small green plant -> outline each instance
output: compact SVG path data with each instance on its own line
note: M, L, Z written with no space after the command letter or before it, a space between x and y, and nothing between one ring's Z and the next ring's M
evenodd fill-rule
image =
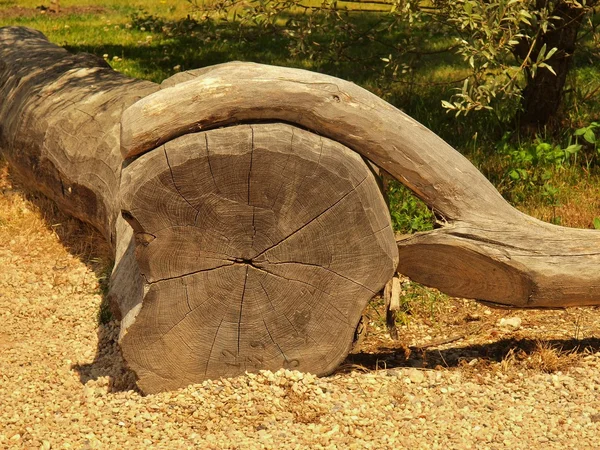
M577 142L581 138L587 143L586 147L591 148L591 154L589 153L586 154L586 163L588 170L594 161L598 161L600 158L600 147L598 143L598 138L596 134L600 129L600 122L591 122L588 126L579 128L580 129L575 130L574 135Z
M593 145L597 148L597 140L596 135L594 130L600 128L600 122L593 122L586 127L583 127L576 130L574 134L576 136L582 136L584 140Z
M435 222L435 217L431 210L408 189L398 182L394 180L389 183L387 194L390 206L390 210L394 231L402 233L409 233L432 230Z
M107 297L103 297L99 308L97 317L97 321L99 325L106 325L113 320L113 316L112 312L110 308L109 302Z
M112 271L113 265L112 263L108 263L98 258L93 258L90 262L97 267L96 271L99 285L98 294L100 294L102 298L97 315L97 321L99 325L105 325L113 320L113 315L110 306L108 296L110 275Z
M593 225L596 230L600 230L600 217L595 217L593 220Z
M402 326L408 325L411 321L411 317L420 317L435 322L443 304L449 297L435 289L428 288L418 283L411 281L405 281L402 286L402 294L400 298L400 308L396 315L396 321L397 325Z
M570 143L565 147L547 142L540 136L536 136L535 141L515 146L510 143L509 137L504 137L498 150L508 161L504 183L504 193L511 201L518 203L537 194L543 203L555 209L559 204L559 188L555 186L551 182L555 175L566 167L577 164L577 157L583 145ZM557 219L554 214L552 220L554 223Z

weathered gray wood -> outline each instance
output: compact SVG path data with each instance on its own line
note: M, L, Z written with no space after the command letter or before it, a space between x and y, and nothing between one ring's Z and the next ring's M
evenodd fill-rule
M392 275L397 264L397 251L388 213L374 176L356 153L335 142L285 124L257 124L232 127L181 136L133 161L122 173L123 211L136 233L138 243L137 258L148 288L141 311L120 343L127 361L139 377L138 384L146 393L172 389L208 378L237 375L246 371L284 367L324 374L332 372L348 354L362 310Z
M122 160L119 150L120 117L124 109L136 101L159 89L156 84L129 78L115 72L100 58L87 54L74 55L59 47L49 43L41 32L21 27L0 28L0 147L13 168L23 173L23 180L56 201L63 210L93 225L102 232L110 243L115 246L115 225L119 210L116 204Z
M179 135L249 121L283 121L295 124L329 137L360 153L409 187L437 211L449 219L486 217L497 214L512 217L518 214L472 164L435 134L385 101L352 83L322 74L296 69L236 62L188 72L184 76L197 75L194 79L174 85L167 80L163 83L164 89L140 101L124 112L121 145L124 158L135 157Z
M147 393L174 388L209 377L231 375L260 368L293 367L324 374L332 370L347 353L363 305L392 276L399 251L399 272L451 294L517 307L551 307L600 303L600 232L555 227L522 214L506 203L490 183L464 158L433 133L382 100L349 82L311 72L245 63L231 63L179 74L160 86L119 76L94 56L74 56L47 42L39 32L14 27L0 29L0 147L9 162L32 186L55 200L64 210L96 226L115 248L116 260L109 293L123 318L121 339L124 354L140 378L140 385ZM365 156L410 188L437 212L441 229L392 240L388 214L370 170L352 150Z
M19 172L24 183L54 200L61 209L92 225L100 231L115 250L115 265L111 279L110 295L116 313L125 317L123 331L139 309L143 290L141 278L135 257L131 229L120 216L119 194L122 160L120 153L120 119L124 109L141 98L160 89L155 83L132 79L115 72L100 58L87 54L74 55L51 43L38 31L22 27L0 27L0 149L15 171Z
M138 384L146 392L177 388L206 378L240 374L247 370L287 367L323 374L333 371L350 349L356 327L367 301L383 286L397 266L397 251L388 213L373 176L360 156L337 143L286 124L241 126L180 137L124 165L119 148L120 117L125 107L160 88L155 84L125 78L91 55L74 56L50 43L37 31L14 27L0 29L0 144L4 155L29 185L54 199L62 209L97 227L115 248L115 267L111 276L109 296L122 319L120 340L125 358L139 377Z
M344 144L372 161L408 187L434 210L443 226L431 232L400 238L398 242L400 257L399 271L424 284L436 287L449 294L517 307L555 307L600 304L600 231L563 228L548 224L521 213L505 201L487 179L465 158L432 132L381 99L354 84L331 77L306 71L246 63L230 63L186 74L186 81L179 84L164 83L164 89L141 100L124 112L121 144L124 158L131 158L150 150L160 143L182 134L247 121L283 121L299 125Z

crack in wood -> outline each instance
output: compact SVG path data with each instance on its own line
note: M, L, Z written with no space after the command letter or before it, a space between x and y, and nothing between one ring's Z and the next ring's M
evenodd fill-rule
M208 370L208 369L212 355L214 348L219 332L220 329L224 320L224 316L220 322L215 333L213 340L206 363L205 370L205 376L207 376Z
M156 280L151 282L146 279L146 284L151 285L156 284L172 280L191 276L195 275L199 273L206 272L213 270L215 270L234 265L236 263L232 260L230 263L206 269L202 269L198 270L172 277L167 277ZM143 274L144 278L147 277Z
M157 342L163 339L174 329L179 325L191 314L211 299L207 298L201 303L193 308L191 308L187 294L187 289L184 284L184 288L186 289L186 299L188 306L191 309L186 313L174 324L166 331L163 333L156 339L145 347L151 347Z
M391 226L389 223L382 228L378 230L373 232L372 235L374 236L392 227Z
M200 212L200 210L189 202L181 192L175 180L172 168L169 160L168 155L166 148L166 146L163 146L163 149L165 158L171 177L172 182L175 189L178 195L192 208L196 211L195 220L196 220Z
M542 253L535 250L517 246L509 244L505 242L500 242L496 240L479 236L473 234L456 231L450 231L444 234L462 239L488 244L502 248L509 248L511 249L534 253Z
M216 182L212 168L210 157L209 145L208 138L208 133L204 133L206 149L208 167L216 190L218 194L221 194L220 190Z
M286 174L288 164L293 154L293 146L294 132L294 127L292 127L292 134L290 144L290 151L285 161L284 166L281 172L282 174ZM273 210L285 183L286 179L285 177L282 177L281 182L278 189L275 197L271 205L271 210Z
M253 266L257 270L262 271L273 276L283 279L287 281L296 282L306 285L324 294L329 297L333 297L333 295L305 281L297 279L289 278L275 273L268 270L263 267L259 267ZM326 301L327 305L328 305L342 316L343 322L350 326L353 326L349 322L345 314L329 301Z
M187 286L183 281L183 279L182 278L182 283L184 287L184 290L186 298L186 302L188 307L191 313L192 309L190 302Z
M237 349L237 355L239 358L240 354L241 332L242 317L243 311L243 307L244 299L246 288L248 277L249 265L246 265L246 269L244 279L244 284L240 301L239 313L238 324Z
M298 330L293 323L287 316L286 314L282 312L278 312L273 303L266 289L260 280L257 280L263 291L264 292L271 307L276 314L279 315L283 316L288 322L294 330L295 333L298 337L300 334ZM258 270L262 269L254 267ZM265 272L267 271L262 271Z
M253 257L254 261L255 260L263 255L267 252L273 249L283 243L290 238L311 224L340 203L352 193L357 191L356 190L360 187L364 181L368 179L368 175L355 186L347 192L339 199L316 216L288 235L276 243L265 249L258 254Z
M254 137L255 139L254 132L254 128L250 125L251 135L251 152L249 169L248 174L248 185L247 189L248 191L247 196L248 196L247 200L248 206L250 206L251 196L251 177L252 173L253 161L255 146ZM252 206L252 226L253 232L251 244L251 248L253 248L256 235L255 218L255 211L256 207Z
M270 331L264 318L262 318L262 321L269 336L271 340L279 350L283 357L284 358L285 362L289 362L287 357L284 351L283 350L275 340L272 335Z
M376 292L366 286L329 268L321 265L311 263L295 261L289 261L273 262L266 259L264 263L272 265L296 264L319 268L327 271L334 274L363 288L367 290L374 295L378 293ZM261 262L256 264L263 264L262 260ZM258 267L262 268L261 266Z

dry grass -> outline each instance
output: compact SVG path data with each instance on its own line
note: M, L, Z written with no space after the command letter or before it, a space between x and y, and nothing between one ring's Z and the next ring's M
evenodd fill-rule
M559 223L564 226L582 228L593 228L593 219L600 216L600 181L595 177L588 177L576 180L576 184L564 186L560 189L558 196L558 205L554 206L532 199L523 203L519 208L526 213L542 220L552 222L554 218L559 218Z
M100 234L90 226L76 219L61 212L53 201L42 195L25 188L18 174L10 170L6 161L0 158L0 207L0 241L6 242L17 241L22 254L33 256L42 251L46 253L58 252L65 247L72 255L88 264L92 264L96 272L105 270L110 265L112 257L111 249ZM40 234L50 230L56 237L55 245L40 247Z
M565 372L577 364L580 355L573 351L565 351L560 348L553 346L547 342L541 341L537 341L534 351L525 358L524 363L527 368L533 370L545 373Z
M502 355L498 355L498 361L488 358L477 358L469 362L463 361L459 364L462 375L479 380L486 374L502 374L512 380L524 372L543 373L552 374L560 372L565 373L577 366L583 355L575 350L567 351L547 341L537 340L531 345L527 342L517 343Z

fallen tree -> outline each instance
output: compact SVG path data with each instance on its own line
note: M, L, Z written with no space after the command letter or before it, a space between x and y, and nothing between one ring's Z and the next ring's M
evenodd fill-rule
M108 295L122 319L120 342L125 359L137 375L140 388L147 393L173 389L207 378L235 375L248 371L286 367L322 374L331 373L348 354L365 304L388 282L396 270L449 294L514 307L557 307L600 303L600 232L556 227L524 215L510 206L472 164L429 130L384 101L349 82L306 71L246 63L230 63L178 74L159 85L128 78L111 70L102 60L89 55L73 55L47 41L41 33L23 27L0 28L0 147L9 163L33 187L55 200L61 208L98 228L115 249L115 263ZM433 231L394 239L389 213L367 159L406 185L433 209L443 226Z

